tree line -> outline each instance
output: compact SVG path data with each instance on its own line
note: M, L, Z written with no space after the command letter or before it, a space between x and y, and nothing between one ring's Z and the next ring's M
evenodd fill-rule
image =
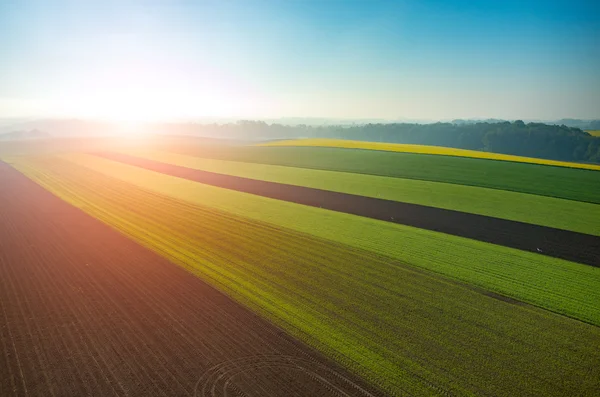
M594 137L578 128L561 125L550 125L542 123L528 123L518 120L513 122L481 122L469 124L445 123L423 124L396 123L390 124L371 124L348 126L319 126L268 124L261 121L242 121L232 124L201 126L201 129L213 136L247 139L320 138L333 138L394 143L432 145L491 152L566 161L587 162L600 163L600 137Z
M261 121L242 120L237 122L222 124L176 123L153 123L144 127L149 132L172 135L190 135L249 140L287 139L292 138L330 138L397 143L433 145L567 161L600 163L600 137L594 137L577 127L536 122L486 120L479 122L442 122L430 124L398 123L374 123L350 125L323 125L319 126L271 124ZM53 120L37 122L27 126L31 131L20 131L0 136L0 140L21 139L32 139L47 136L98 136L123 133L106 122L94 122L79 120Z

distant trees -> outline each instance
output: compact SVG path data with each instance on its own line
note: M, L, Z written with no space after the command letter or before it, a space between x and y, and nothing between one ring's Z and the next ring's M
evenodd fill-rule
M201 135L203 130L213 136L217 136L242 139L262 139L305 138L316 137L413 144L434 145L559 160L585 162L600 162L600 137L594 137L578 128L561 125L549 125L542 123L528 123L518 120L513 122L506 121L494 122L417 124L404 123L327 126L318 126L270 124L260 121L240 121L234 124L202 126L196 125Z

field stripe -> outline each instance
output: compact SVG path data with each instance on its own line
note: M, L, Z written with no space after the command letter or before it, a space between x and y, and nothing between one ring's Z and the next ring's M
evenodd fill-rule
M347 140L314 138L314 139L281 140L258 144L261 146L329 147L371 150L424 154L464 157L492 160L506 161L572 168L592 170L600 171L600 165L551 160L487 152L436 146L405 144Z
M330 360L296 340L196 277L58 198L0 161L0 348L0 396L69 396L86 395L109 396L194 396L202 375L216 366L244 359L249 365L233 367L238 375L229 377L222 390L230 393L237 389L246 394L293 395L328 394L332 384L342 390L341 395L362 396L380 393ZM289 367L264 365L273 361L273 357L290 363Z
M470 213L571 231L600 236L600 205L531 194L495 189L439 182L323 170L205 158L155 150L130 148L117 151L128 155L199 170L253 179L352 194Z
M298 186L261 181L197 170L114 152L94 153L101 157L177 177L205 184L281 200L389 222L411 226L523 250L590 265L600 268L600 237L524 223L460 212L418 205Z

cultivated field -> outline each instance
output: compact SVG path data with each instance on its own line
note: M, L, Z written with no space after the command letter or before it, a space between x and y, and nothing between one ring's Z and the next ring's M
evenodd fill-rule
M188 139L174 144L165 143L162 147L170 152L180 153L199 157L302 168L325 170L449 183L457 185L473 186L581 201L600 204L600 184L595 171L527 164L458 157L336 148L304 147L214 146Z
M334 147L398 152L464 157L525 163L546 165L595 170L600 170L600 165L576 163L519 156L478 151L434 146L372 142L346 140L326 139L302 139L300 140L288 140L274 141L262 144L265 146L299 146Z
M334 363L283 333L276 327L252 313L202 281L49 193L5 164L0 163L0 220L0 302L1 336L0 395L57 396L95 395L187 395L206 396L240 392L259 395L295 395L328 394L334 389L343 395L371 395L379 393Z
M600 206L589 203L510 191L449 183L341 172L213 159L154 150L134 150L119 150L120 154L132 155L136 157L197 170L258 180L325 190L451 210L527 223L594 235L600 235Z
M14 342L0 386L22 395L28 384L37 392L61 375L75 384L53 392L107 390L104 394L143 395L159 390L165 394L228 395L343 395L594 395L600 387L600 275L593 265L599 256L598 205L600 175L597 171L461 157L332 148L253 147L203 142L186 139L139 145L106 145L93 152L3 157L12 167L2 173L25 186L2 196L1 213L13 230L10 241L21 241L38 218L41 226L32 234L34 243L4 255L9 240L0 240L0 262L4 285L20 285L28 274L50 274L48 278L32 276L31 286L12 289L1 302L29 302L43 290L61 297L51 301L55 315L36 322L40 304L27 304L7 318L4 340ZM45 343L41 334L66 321L82 332L66 338L56 330L52 346L72 346L63 353ZM21 275L13 266L28 251L33 258ZM105 325L123 335L121 339L96 339L103 334ZM46 355L53 353L59 372L46 367ZM570 261L553 257L557 251L570 253ZM103 350L91 356L81 352L92 347ZM27 364L27 375L20 374L22 356ZM87 249L79 256L68 244ZM82 386L88 371L95 380ZM563 186L555 182L568 175ZM50 229L53 237L42 242Z
M589 131L585 131L587 132L593 136L596 136L600 137L600 130L587 130Z
M187 180L289 202L321 208L354 215L436 231L513 248L542 253L551 256L600 267L600 240L595 236L542 227L521 222L513 222L478 215L356 195L339 193L330 191L263 181L191 169L119 153L95 153L97 156Z
M88 169L135 185L142 189L188 202L212 207L239 216L272 224L315 235L349 245L379 252L415 266L432 270L511 296L600 324L600 308L597 303L598 274L594 269L578 264L556 260L544 256L506 248L419 229L406 227L309 207L303 207L287 202L216 188L90 155L71 155L63 170L56 176L63 178L67 168L79 168ZM34 169L22 159L14 164L19 169L42 183L50 176L49 171L56 161L39 163Z

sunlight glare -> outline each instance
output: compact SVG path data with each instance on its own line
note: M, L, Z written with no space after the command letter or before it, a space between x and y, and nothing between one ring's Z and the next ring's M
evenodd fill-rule
M117 131L119 135L132 137L135 136L139 136L144 134L144 127L142 123L138 121L121 121L116 123L117 127Z

